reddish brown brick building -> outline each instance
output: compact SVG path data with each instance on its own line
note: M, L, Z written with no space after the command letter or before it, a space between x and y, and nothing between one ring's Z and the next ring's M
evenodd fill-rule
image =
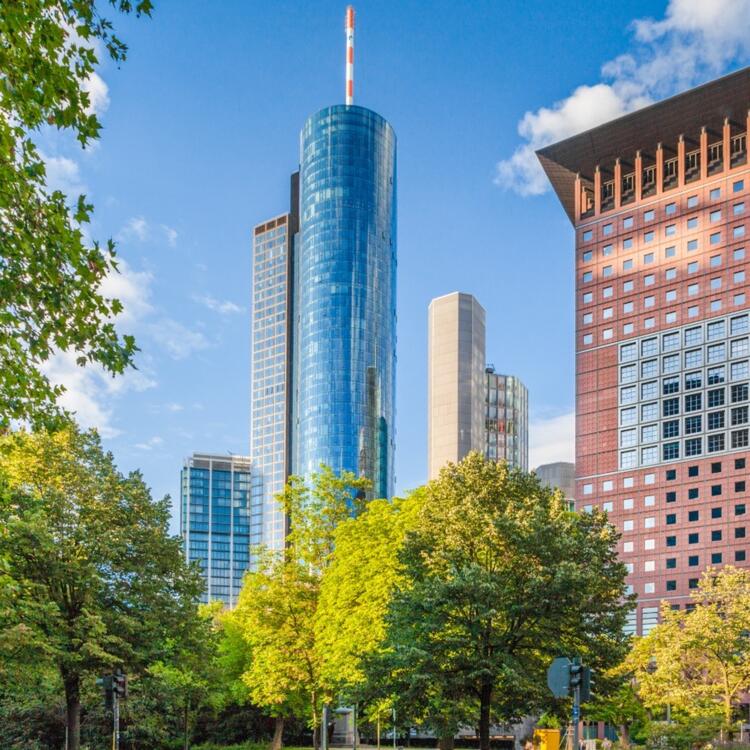
M576 496L578 509L604 508L621 531L620 553L630 572L629 583L638 597L638 610L629 625L632 632L645 633L657 622L659 602L666 599L675 607L685 607L702 571L710 565L747 564L750 529L750 499L748 495L750 352L750 290L747 282L750 203L750 168L747 157L747 133L750 128L750 67L538 151L538 157L576 230Z

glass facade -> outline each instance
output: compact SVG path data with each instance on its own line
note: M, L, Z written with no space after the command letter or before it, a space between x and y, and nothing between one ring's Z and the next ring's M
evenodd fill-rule
M300 181L300 237L294 260L296 314L294 380L296 387L294 410L294 473L309 475L323 464L369 477L373 482L372 497L390 497L393 487L394 417L396 338L396 138L391 126L378 114L358 106L337 105L323 109L308 119L301 133Z
M512 466L528 472L528 393L526 387L517 377L495 373L493 367L488 367L485 372L485 403L486 411L485 434L486 441L485 454L490 460L505 461Z
M282 491L288 475L290 402L289 397L291 338L291 279L293 242L296 222L294 213L289 213L255 226L253 252L251 434L251 453L254 463L253 505L259 507L261 522L251 528L251 545L262 544L273 549L283 549L287 530L287 519L275 496Z
M249 458L236 456L218 456L207 454L193 454L185 463L181 473L181 504L180 523L187 562L199 561L205 582L205 589L200 598L201 602L220 600L230 607L234 605L241 586L242 577L249 564L249 552L251 541L251 526L260 516L251 510L251 464Z

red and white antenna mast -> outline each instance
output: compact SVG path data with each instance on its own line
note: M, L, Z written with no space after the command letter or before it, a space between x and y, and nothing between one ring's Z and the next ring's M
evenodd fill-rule
M352 105L354 96L354 10L353 6L349 5L346 10L345 24L346 44L346 105Z

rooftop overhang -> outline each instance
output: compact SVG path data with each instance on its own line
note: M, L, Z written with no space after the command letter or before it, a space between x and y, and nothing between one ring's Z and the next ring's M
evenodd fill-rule
M639 150L645 155L652 154L659 142L672 149L681 135L696 141L703 127L717 135L721 132L726 117L744 133L750 101L750 67L748 67L660 102L643 108L537 151L537 156L569 218L575 223L575 179L578 172L583 180L592 181L597 166L610 169L618 157L630 164Z

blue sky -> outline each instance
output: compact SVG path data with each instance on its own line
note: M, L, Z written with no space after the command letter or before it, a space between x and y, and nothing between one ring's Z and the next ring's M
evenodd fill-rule
M530 389L532 463L573 458L573 238L569 222L537 170L533 149L745 64L750 56L750 0L681 0L592 4L575 1L357 1L355 101L386 116L398 135L399 224L398 253L397 488L401 491L424 482L426 471L426 311L430 298L456 290L473 293L487 310L487 357L499 370L519 375ZM138 337L138 371L113 382L94 371L78 371L62 356L52 363L50 373L70 388L65 400L85 426L97 426L123 469L141 468L156 494L177 496L181 459L195 450L247 453L249 446L250 231L254 224L287 209L289 174L297 167L299 130L308 114L344 98L344 2L292 0L281 2L158 0L152 20L120 19L115 24L131 51L121 69L104 63L91 87L104 127L100 144L83 154L64 138L45 133L42 140L51 183L72 192L85 191L97 206L91 236L118 239L123 272L106 286L127 305L118 327Z

